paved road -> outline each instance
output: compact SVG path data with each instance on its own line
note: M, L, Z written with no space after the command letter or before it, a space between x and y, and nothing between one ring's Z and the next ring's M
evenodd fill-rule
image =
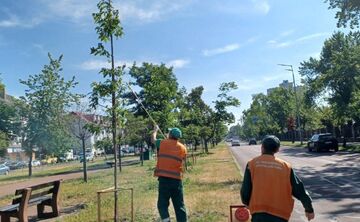
M339 152L337 153L332 152L312 153L307 152L306 149L298 148L281 147L280 153L277 156L291 163L295 171L302 179L306 187L310 193L314 201L315 214L316 214L314 222L360 222L360 153ZM256 156L260 155L260 145L250 146L241 143L241 146L231 147L233 153L241 168L244 169L248 161ZM301 202L296 201L294 211L289 222L294 222L307 221L304 215Z

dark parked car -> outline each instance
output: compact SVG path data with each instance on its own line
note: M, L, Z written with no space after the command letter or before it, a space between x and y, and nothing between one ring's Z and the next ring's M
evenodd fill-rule
M256 145L257 143L256 139L255 138L251 138L249 141L249 145Z
M317 153L318 152L322 150L327 150L325 151L334 150L336 153L338 150L338 142L336 138L331 135L333 134L327 133L325 134L317 134L313 135L309 141L308 141L307 145L309 152L312 152L314 149Z

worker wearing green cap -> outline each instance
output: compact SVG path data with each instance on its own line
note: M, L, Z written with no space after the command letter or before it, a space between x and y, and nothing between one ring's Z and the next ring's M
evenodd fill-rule
M170 222L170 216L168 211L169 201L171 198L174 208L177 222L187 222L187 215L183 195L183 187L182 183L183 173L183 164L186 160L187 149L179 140L182 136L182 131L178 128L171 128L169 131L168 138L164 139L156 139L159 128L155 126L151 139L158 151L156 168L154 174L154 176L158 177L159 184L158 193L158 200L157 205L162 222Z
M278 152L280 147L280 141L276 136L268 135L262 140L261 155L249 161L246 167L241 192L241 198L243 203L248 206L252 216L252 222L288 222L294 206L293 196L299 200L300 200L305 210L305 216L310 221L315 217L311 199L302 182L297 176L289 163L274 156L274 154Z

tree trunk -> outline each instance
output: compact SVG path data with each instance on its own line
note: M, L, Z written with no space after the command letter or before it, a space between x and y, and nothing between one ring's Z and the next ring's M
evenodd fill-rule
M140 152L141 157L140 155L141 161L141 166L143 166L144 156L143 152L143 148L144 146L142 142L141 147L141 152L140 150L141 154Z
M28 176L31 177L32 175L32 162L33 158L32 160L33 154L32 149L31 149L29 157L28 170L29 170L28 173L29 173Z
M121 145L117 145L119 146L118 154L119 152L118 156L119 162L119 172L123 171L122 170L121 161L122 161L121 157L122 159L121 154Z
M207 155L209 153L208 148L208 141L206 140L204 140L205 152Z
M347 143L346 138L344 135L343 140L343 147L346 147L346 141Z
M86 153L85 142L85 138L82 138L82 142L83 158L83 170L84 182L88 183L86 182L88 182L87 173L87 166Z
M295 130L292 130L292 143L295 143Z

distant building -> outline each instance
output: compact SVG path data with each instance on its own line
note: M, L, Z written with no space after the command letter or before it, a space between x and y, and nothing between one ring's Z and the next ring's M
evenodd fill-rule
M101 126L101 130L99 134L94 134L89 132L85 130L84 132L91 134L86 140L85 142L86 150L92 150L90 151L96 155L104 154L103 150L96 149L95 145L97 141L103 140L103 139L112 136L106 130L104 126L106 126L106 123L104 119L104 116L92 114L88 114L79 112L71 112L70 114L80 119L75 120L70 124L74 124L73 125L72 129L77 130L83 130L85 129L80 129L88 123L93 123L97 124ZM73 148L75 153L81 153L82 151L82 147L80 142L79 145ZM72 133L77 134L80 132L78 131ZM76 121L79 120L81 121ZM81 126L80 128L78 127Z
M283 82L278 85L280 86L276 87L275 87L267 89L267 95L268 95L276 89L278 88L289 89L293 89L293 82L289 82L288 80L283 80Z

